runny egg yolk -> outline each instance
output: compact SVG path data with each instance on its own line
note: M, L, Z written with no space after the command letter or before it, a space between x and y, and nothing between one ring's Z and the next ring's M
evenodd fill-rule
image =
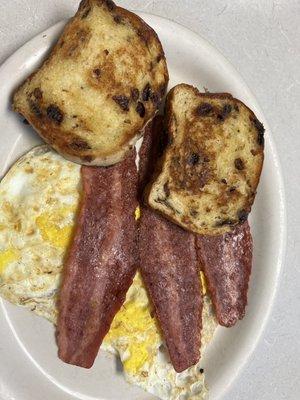
M69 224L62 227L59 226L60 222L66 217L67 213L71 211L71 208L65 207L60 209L55 213L44 213L40 215L36 218L36 223L44 240L50 243L56 247L67 248L71 240L73 229L73 224Z
M7 265L19 259L19 251L13 248L8 248L7 250L1 251L0 252L0 274L3 273Z
M135 300L126 303L116 315L111 326L110 330L105 339L106 343L114 343L115 340L120 340L125 346L128 357L123 361L123 365L126 372L132 374L137 374L146 362L146 361L150 362L154 355L154 351L158 348L160 341L160 336L155 319L151 316L148 304L146 305L140 304Z

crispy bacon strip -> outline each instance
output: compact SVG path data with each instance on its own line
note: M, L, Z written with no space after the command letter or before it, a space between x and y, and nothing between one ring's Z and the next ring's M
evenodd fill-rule
M245 308L247 304L247 297L248 285L251 272L252 260L252 239L248 222L245 223L235 228L233 232L217 236L197 236L198 255L201 263L201 267L207 279L209 289L215 309L218 322L223 326L230 327L234 325L238 320L243 318L245 314Z
M92 366L103 339L110 327L112 320L124 301L127 291L131 284L136 271L137 264L136 237L136 222L133 215L137 205L137 172L135 162L136 154L134 150L122 163L106 168L82 167L81 171L83 184L83 196L77 222L75 234L65 266L63 282L60 295L57 340L59 351L59 357L65 362L87 368Z
M194 235L185 231L181 228L168 221L146 206L142 206L139 241L140 267L142 276L154 306L156 315L158 319L164 335L174 369L178 372L182 371L198 362L200 355L200 337L202 326L202 300L199 279L195 239ZM160 145L159 141L162 135L162 128L161 119L159 118L145 131L142 147L140 151L140 179L141 193L153 170L153 166L160 150Z

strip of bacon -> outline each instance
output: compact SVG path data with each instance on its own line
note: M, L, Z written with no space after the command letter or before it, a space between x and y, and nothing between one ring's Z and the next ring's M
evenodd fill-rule
M82 167L83 195L74 238L65 264L64 275L60 296L57 341L59 349L59 357L65 362L90 369L93 364L103 339L110 327L112 320L124 301L137 269L136 232L136 222L133 215L137 205L137 187L138 179L135 161L136 154L134 150L124 161L111 167L105 168Z
M252 264L252 239L249 225L247 222L235 228L233 232L217 236L197 236L198 255L201 263L201 267L206 277L210 293L214 306L219 324L228 327L233 326L238 320L244 318L247 301L247 293Z
M200 357L200 348L201 342L200 338L202 326L202 300L196 249L194 235L168 221L144 205L141 211L139 243L140 265L142 276L155 309L155 313L159 321L174 369L180 372L197 363ZM153 166L160 150L160 139L162 135L162 126L161 119L157 118L151 126L146 129L142 146L140 152L140 171L139 169L141 193L153 171Z

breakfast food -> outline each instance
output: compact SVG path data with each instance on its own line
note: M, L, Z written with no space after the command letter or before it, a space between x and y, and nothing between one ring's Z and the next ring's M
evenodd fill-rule
M165 344L156 320L153 316L152 305L141 277L138 273L132 285L127 294L126 301L112 323L110 330L103 343L102 348L110 351L115 350L120 356L124 369L124 373L127 381L140 387L163 400L177 400L181 398L192 400L202 400L207 399L208 391L204 382L205 374L202 361L180 373L176 372L171 364ZM210 299L207 293L203 297L203 311L202 315L203 325L201 340L201 352L205 354L205 350L212 337L217 325Z
M175 236L189 243L193 235L163 219L160 215L153 217L154 212L142 205L139 242L144 249L144 257L140 259L141 269L152 300L157 301L154 311L143 282L138 273L127 293L125 302L115 316L101 346L105 350L119 355L124 367L124 373L128 381L163 399L174 400L181 396L199 400L206 398L207 393L201 361L179 373L175 371L169 359L173 349L169 339L175 338L174 342L184 357L200 353L194 346L200 336L191 334L196 320L193 316L202 313L201 354L202 354L216 327L214 312L205 285L200 283L199 274L197 284L203 286L203 309L199 306L193 264L182 265L182 272L169 262L173 253L180 262L173 234L169 241L162 235L163 242L172 252L165 255L165 263L176 275L166 274L167 268L160 264L162 271L154 265L152 276L148 269L151 259L147 244L161 257L163 250L157 235L152 242L146 228L152 233L157 227L164 227L169 234L175 232ZM60 292L63 264L69 246L74 246L73 237L82 195L92 197L90 185L83 185L80 166L64 159L46 146L41 146L31 151L16 163L0 183L0 295L15 304L24 306L56 323L58 318L57 300L68 300ZM251 237L248 225L244 224L233 232L220 237L197 237L200 266L205 273L217 316L221 324L229 326L235 317L243 317L249 276L251 268ZM148 178L156 146L152 140L158 128L158 123L153 134L149 125L140 153L140 193ZM104 217L112 230L117 226L119 202ZM177 283L174 290L164 292L176 295L174 299L161 297L160 285ZM94 171L98 175L103 168L85 168L88 175ZM113 194L116 181L110 172L110 189ZM175 306L168 312L169 320L163 321L162 312L170 307ZM130 223L120 230L130 238ZM121 212L130 207L133 216L135 204L133 199ZM229 297L237 292L240 296L230 304ZM226 293L226 281L236 290ZM75 333L81 320L74 317ZM122 169L122 163L104 170ZM181 252L191 254L193 249L189 246ZM163 339L158 323L162 324L166 343ZM190 322L189 330L184 328L184 319ZM89 244L83 244L82 254L86 253ZM85 219L78 225L79 232L86 223ZM82 280L91 283L90 278L86 275ZM136 171L134 166L126 171ZM155 291L149 289L153 282ZM169 328L177 331L166 333ZM162 304L157 308L159 298ZM87 306L86 312L93 309ZM176 367L177 359L172 360ZM186 343L192 347L187 350ZM233 276L232 267L236 267ZM191 300L191 293L196 296ZM176 307L181 308L179 314ZM101 281L94 284L101 285ZM157 322L154 315L158 316Z
M244 317L247 300L248 285L251 272L252 262L252 239L248 222L238 226L232 231L223 235L213 236L197 236L197 240L198 254L201 267L206 277L208 286L215 310L217 319L219 324L228 327L234 326L236 322Z
M178 372L182 372L197 363L200 357L200 347L201 341L200 336L202 325L202 302L201 287L199 283L199 270L195 242L195 236L167 220L144 205L141 210L139 233L139 240L140 270L145 284L153 303L156 315L160 324L174 369ZM142 189L153 172L153 166L159 150L159 144L162 132L162 118L156 118L153 122L153 126L145 131L140 153L139 175Z
M14 165L0 183L0 295L15 304L29 309L56 324L58 315L57 302L62 276L63 263L74 232L82 190L82 180L80 172L80 166L66 160L45 146L40 146L30 151ZM126 300L116 315L100 348L120 356L127 381L164 400L174 400L180 397L201 400L207 397L207 391L204 381L202 361L181 373L176 373L171 363L145 287L138 272L126 296ZM201 347L202 355L217 325L210 299L204 287L203 300Z
M12 303L24 306L38 314L54 322L57 318L56 303L58 289L61 279L62 260L71 238L80 196L80 166L65 160L46 146L41 146L31 150L15 163L1 181L0 188L0 294Z
M131 284L137 269L136 244L136 223L134 217L134 213L137 206L137 192L138 178L136 164L136 153L134 149L122 162L110 167L82 167L81 171L83 188L81 202L75 231L64 269L64 277L60 291L59 312L57 336L57 341L59 349L59 357L65 362L87 368L92 366L104 337L107 333L115 315L125 300L126 294Z
M140 18L134 14L117 6L110 0L83 0L75 16L67 25L49 57L38 70L27 79L14 95L13 104L14 110L23 115L47 143L66 158L72 161L87 165L107 166L121 161L142 134L145 126L154 116L164 95L168 81L167 65L161 44L155 32Z
M152 208L158 211L171 220L186 229L202 235L212 235L223 234L231 230L237 225L245 222L253 204L263 164L264 134L264 128L249 108L229 94L221 94L201 93L194 87L184 84L180 84L171 90L167 97L166 112L166 127L169 138L169 143L158 167L155 178L147 193L146 200Z
M264 158L264 128L251 110L240 101L225 93L201 93L191 85L181 84L172 89L167 98L164 117L155 117L163 99L169 77L163 49L155 32L138 16L117 6L110 0L83 0L76 14L67 25L47 60L13 95L14 110L22 114L51 147L41 146L29 152L12 167L0 184L0 295L14 304L25 306L55 324L59 358L64 362L86 368L92 367L100 348L120 356L126 380L165 400L202 400L207 398L202 355L218 323L229 328L244 317L252 262L252 237L247 219L255 197ZM144 133L139 152L133 147Z

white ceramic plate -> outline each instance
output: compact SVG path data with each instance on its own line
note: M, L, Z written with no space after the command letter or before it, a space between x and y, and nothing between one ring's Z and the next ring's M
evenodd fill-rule
M268 318L278 283L285 245L285 208L283 186L279 163L269 127L257 104L256 100L239 74L219 52L203 39L187 29L166 19L147 14L140 14L158 33L166 53L170 75L170 87L181 82L190 83L202 89L207 87L210 91L229 92L249 105L266 127L265 163L254 208L251 214L251 224L254 241L254 259L246 318L233 329L218 328L212 343L204 356L204 363L212 400L220 399L246 363L256 346ZM49 323L27 311L2 301L0 319L0 398L7 400L63 400L72 399L93 400L100 399L145 400L153 397L140 390L125 383L112 357L102 352L91 370L85 370L64 364L57 358L57 350L54 338L54 329ZM41 141L30 127L24 125L21 119L11 111L11 96L13 91L39 64L63 28L65 22L61 22L34 38L10 57L0 69L1 94L0 113L0 177L17 158L35 145Z

